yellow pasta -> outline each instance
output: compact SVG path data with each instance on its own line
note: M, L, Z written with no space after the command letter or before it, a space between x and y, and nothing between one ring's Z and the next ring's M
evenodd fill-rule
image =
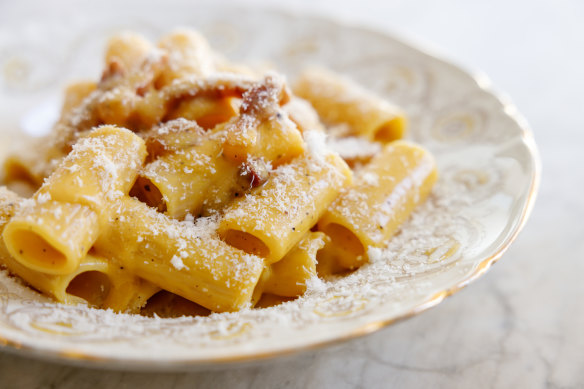
M226 242L245 251L265 258L268 264L279 261L302 237L318 220L327 207L335 198L341 189L351 182L351 171L338 155L332 154L317 157L307 154L275 170L270 180L264 185L255 189L248 195L235 201L227 208L219 226L219 232Z
M227 121L233 117L238 115L240 102L239 98L231 97L217 98L203 95L181 101L176 108L172 110L167 114L167 118L171 119L182 118L194 121L204 129L211 129L219 124Z
M142 92L143 97L133 98L129 103L128 118L134 119L128 122L129 127L142 131L161 122L172 108L180 104L183 100L194 99L200 96L205 96L219 99L224 98L238 98L256 83L256 80L248 77L221 74L216 76L207 78L196 78L191 77L174 81L170 84L161 86L160 90L152 90L152 84L147 84L150 89L139 87L135 93ZM160 74L164 74L163 70Z
M326 233L332 240L332 244L326 246L321 255L334 257L337 263L345 268L352 269L360 266L368 260L367 251L369 247L383 247L399 226L410 214L416 205L425 200L437 178L436 165L430 153L419 146L403 141L388 144L356 177L354 185L343 192L327 210L318 223L318 229Z
M325 131L324 127L320 120L317 113L311 104L307 101L297 97L293 97L287 104L283 106L284 111L288 114L291 120L298 126L299 130L303 132L308 131Z
M205 130L194 121L181 118L169 121L146 132L142 136L145 141L148 156L146 162L151 162L161 157L191 148L199 144L205 140Z
M14 260L7 252L4 245L0 242L0 255L2 255L2 261L12 274L16 274L36 289L52 297L58 302L66 304L85 304L96 308L111 309L117 312L130 312L137 313L152 295L157 292L160 288L148 282L122 271L116 264L99 257L89 255L85 257L74 272L62 275L53 275L38 272Z
M239 130L229 131L226 135L226 140L223 146L223 154L228 158L238 163L242 163L248 161L251 157L260 158L268 162L275 167L288 162L301 154L304 150L304 142L300 133L294 123L289 120L285 120L281 119L276 117L265 122L259 123L257 127L239 132Z
M278 166L291 160L301 154L304 150L304 142L301 134L294 122L293 123L279 106L289 101L288 91L280 77L269 75L243 95L242 109L240 115L226 125L226 133L223 145L223 154L228 158L236 162L247 162L251 157L260 158L269 162L273 166Z
M111 309L116 312L135 313L139 313L153 295L160 291L160 287L144 279L138 277L128 272L116 262L111 260L106 260L108 264L107 274L110 278L111 282L111 287L100 308ZM81 280L80 284L80 289L83 294L87 293L84 288L85 280ZM69 294L76 291L71 289L72 284L70 283L67 289ZM92 286L90 274L89 286ZM72 280L79 282L79 279Z
M146 156L144 141L139 137L128 130L111 126L105 126L97 128L76 144L73 150L54 173L50 177L39 191L43 193L47 193L52 199L62 201L86 205L99 215L101 223L106 223L109 216L107 209L107 203L128 194L129 191Z
M42 185L44 180L56 167L64 157L66 153L58 147L54 146L50 139L43 137L38 139L32 140L27 149L11 155L4 161L3 168L4 174L3 181L8 185L18 182L24 183L28 185L36 191Z
M331 72L319 69L311 69L302 73L294 88L294 92L311 103L324 121L330 124L347 124L350 128L350 133L362 136L368 139L386 142L401 139L406 131L406 118L402 110L366 91L349 80Z
M161 77L157 82L161 85L167 85L176 79L191 76L203 76L208 74L214 69L214 59L208 43L204 37L195 31L189 30L178 30L161 39L158 46L169 53L168 63L167 67Z
M297 297L301 295L305 292L307 287L306 282L317 276L316 268L317 260L317 253L325 244L325 234L317 232L308 232L303 239L280 260L266 269L267 275L261 287L263 293L270 293L278 296L291 297Z
M145 148L143 140L129 131L113 127L100 127L93 131L85 138L75 145L74 149L39 190L28 206L23 207L8 224L3 234L8 250L15 259L35 270L52 274L66 274L74 271L93 245L98 236L100 227L107 224L110 214L107 209L107 203L127 194L145 157Z
M159 288L124 271L115 263L93 255L87 255L75 269L63 275L54 275L36 271L33 267L24 265L14 259L9 253L3 240L0 238L0 263L7 267L10 272L19 276L36 289L51 296L60 303L73 304L84 303L97 308L110 308L117 312L138 312L152 294L156 293ZM2 234L8 221L16 214L17 209L22 206L23 200L15 194L0 187L0 235ZM26 247L33 248L34 244L30 244ZM47 225L52 225L47 220Z
M97 86L96 82L90 81L82 81L70 85L65 89L64 100L63 105L61 111L61 117L69 115L76 107L80 106L84 99L86 99L90 94L96 90Z
M209 136L199 145L161 157L146 166L140 175L140 180L136 183L138 198L145 199L147 203L174 218L182 218L189 214L199 215L202 211L203 203L208 197L209 190L221 184L230 183L235 187L240 176L238 166L225 158L221 152L221 141L215 136Z
M322 249L318 251L317 256L317 261L316 270L319 277L324 278L336 274L340 274L349 270L351 270L344 267L339 264L338 257L338 250L335 245L327 234L326 238L325 243ZM341 251L341 256L343 253Z
M4 161L3 170L4 171L3 178L4 182L8 185L15 182L22 182L27 184L33 188L38 188L42 183L43 179L45 176L44 166L39 166L40 164L35 163L33 159L30 155L12 155ZM41 155L45 152L42 147L32 147L37 149Z
M106 257L115 258L130 272L164 289L188 299L209 309L217 312L238 310L249 305L253 291L263 269L263 260L228 245L213 235L213 231L208 229L195 229L186 222L179 222L157 212L137 200L126 198L116 205L117 216L106 233L100 237L95 246L96 252Z
M207 41L195 31L178 30L162 38L156 46L133 32L112 37L106 46L105 67L99 80L78 82L67 87L61 115L51 135L39 141L30 154L16 154L6 160L2 184L31 195L24 199L0 185L0 264L34 288L59 302L161 317L173 317L237 311L248 307L267 307L299 297L315 284L315 277L352 271L368 261L368 249L384 247L403 221L429 193L437 175L433 157L419 146L399 140L406 132L405 112L344 78L326 71L310 70L301 75L292 93L283 77L273 72L232 64L212 51Z
M46 200L40 201L36 200L24 207L10 220L3 233L3 238L10 254L21 263L31 269L49 274L68 274L75 271L97 238L99 232L98 215L88 207L79 204Z
M175 218L182 218L188 214L206 214L209 210L220 209L229 200L246 191L246 187L259 185L261 165L277 166L301 154L304 150L304 141L295 124L277 111L281 100L280 94L283 86L270 78L259 83L244 96L244 103L247 111L224 126L218 126L205 137L201 136L198 145L161 157L145 167L141 174L134 193L150 205ZM247 119L250 112L260 113L259 118ZM247 141L247 135L253 133L253 140ZM266 99L260 91L269 91ZM249 177L242 177L242 172L245 176L249 171Z
M135 69L142 65L143 62L152 49L150 42L140 35L132 32L124 32L124 33L111 37L108 42L105 52L105 62L107 67L116 62L126 71Z

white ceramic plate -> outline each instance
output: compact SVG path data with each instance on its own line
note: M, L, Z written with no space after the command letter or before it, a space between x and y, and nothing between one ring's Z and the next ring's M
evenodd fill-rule
M346 278L321 285L322 289L298 300L267 310L251 310L235 314L220 314L205 318L153 319L57 304L0 274L0 342L6 350L18 350L52 359L127 368L178 370L237 361L255 360L300 351L365 334L434 306L482 274L500 257L524 224L534 201L539 179L539 164L532 136L511 105L494 95L484 77L475 78L457 67L391 37L368 30L341 25L331 21L264 10L174 7L144 4L140 9L118 9L114 17L99 8L66 19L50 8L27 20L12 20L5 15L0 27L0 137L5 153L21 127L34 130L45 129L62 85L72 78L98 77L105 38L120 29L135 29L154 39L176 26L192 26L205 34L216 48L232 59L253 62L266 60L291 77L305 65L320 64L349 75L371 89L404 107L411 118L411 138L429 148L436 155L441 175L433 196L414 215L380 258Z

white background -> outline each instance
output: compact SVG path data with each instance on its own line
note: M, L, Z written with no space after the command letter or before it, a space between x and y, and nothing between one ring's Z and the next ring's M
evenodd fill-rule
M4 388L86 388L107 387L174 388L211 387L248 388L300 388L311 387L356 388L417 387L440 388L583 388L584 384L584 153L584 2L576 0L540 1L466 1L462 0L360 1L298 0L278 3L254 0L233 3L284 8L323 15L391 32L409 41L429 47L469 69L481 69L489 75L498 89L508 94L531 124L542 156L544 178L532 217L514 245L486 276L430 311L365 338L314 353L250 367L184 374L161 374L108 372L57 365L0 353L0 386Z

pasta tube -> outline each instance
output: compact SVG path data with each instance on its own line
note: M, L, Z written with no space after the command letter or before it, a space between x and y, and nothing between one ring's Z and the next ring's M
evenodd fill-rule
M63 105L61 111L61 117L63 117L72 114L72 111L82 103L84 99L88 97L92 92L96 90L97 86L96 82L88 81L84 81L71 84L65 90L64 100Z
M4 174L3 181L8 184L19 181L24 182L37 189L42 185L43 181L54 169L56 165L63 157L63 153L51 145L47 139L43 138L35 141L31 147L24 152L11 155L5 160L3 166Z
M167 118L171 119L182 118L194 121L204 129L210 129L221 123L226 122L239 113L239 105L240 101L238 98L230 97L217 98L210 96L201 95L194 98L181 101L176 108L172 110L167 114Z
M11 155L4 161L3 168L3 173L2 181L6 184L10 184L14 182L23 182L33 187L37 188L42 184L43 174L40 170L34 169L35 163L30 160L27 156Z
M112 127L100 127L78 142L73 150L39 190L34 197L6 226L3 237L9 252L16 260L33 269L50 274L66 274L74 271L88 252L98 236L100 229L107 225L109 216L107 204L127 194L145 157L145 148L143 140L128 130Z
M421 147L404 141L397 141L387 145L355 178L355 185L345 190L324 213L318 224L318 230L325 232L333 241L322 250L322 255L334 257L337 263L348 270L360 266L368 260L367 251L369 247L382 247L395 232L401 223L407 219L417 204L425 200L437 178L436 166L432 155Z
M209 190L220 185L236 183L239 177L239 167L224 157L221 152L221 143L216 136L210 136L200 144L185 150L164 156L145 166L136 184L135 193L146 203L173 218L183 218L188 214L198 215L202 212L203 204L207 199ZM229 191L224 191L225 195L230 195Z
M173 80L190 76L200 76L207 75L214 69L214 57L207 41L204 37L195 31L187 30L177 30L161 39L158 46L169 53L168 65L157 82L160 85L169 85Z
M154 128L142 135L146 145L148 156L147 162L151 162L162 156L167 155L191 148L201 143L205 138L205 131L196 122L180 118L172 120Z
M309 102L303 99L294 96L287 104L283 106L283 108L290 118L298 127L301 132L312 131L324 131L324 128L317 113Z
M241 166L254 170L254 164L278 166L300 155L304 150L304 141L296 126L279 108L279 103L285 100L285 87L280 79L268 76L243 95L242 114L224 125L217 126L196 146L164 156L149 164L144 168L137 183L135 192L138 197L173 218L182 218L188 213L196 215L204 213L204 202L207 201L209 209L220 209L233 195L245 192L249 182L241 181ZM252 176L252 186L259 184ZM209 200L209 191L213 194L213 198Z
M0 240L0 264L4 264L12 274L16 274L36 289L54 298L59 302L69 304L85 303L93 307L110 308L117 312L137 312L146 302L150 296L160 289L153 285L124 272L119 266L100 257L89 255L82 260L79 266L70 273L61 275L46 274L24 265L12 258L1 238ZM24 201L13 193L0 186L0 235L4 230L7 223L14 215Z
M3 232L4 241L10 254L25 266L33 270L50 274L68 274L75 271L99 235L98 216L89 207L78 204L48 200L44 201L32 200L30 205L23 207L9 222Z
M130 32L124 32L124 33L116 35L110 38L107 44L105 54L105 62L107 66L115 62L119 63L125 70L133 70L137 68L141 65L153 48L149 41L148 41L142 36L138 34Z
M288 162L299 155L304 151L304 142L301 134L296 125L279 106L288 102L289 98L287 89L282 79L273 75L269 75L243 95L241 114L226 124L226 134L223 146L223 154L228 158L236 162L247 162L250 156L257 158L261 158L275 166Z
M228 130L226 140L223 146L223 152L226 157L236 162L245 162L250 160L250 157L260 158L271 163L271 165L275 167L288 162L303 153L305 145L302 136L297 127L284 113L282 113L258 124L256 128L248 129L243 133L233 132Z
M403 111L340 76L326 71L312 70L301 74L293 96L284 78L265 69L248 69L231 64L213 52L201 34L181 29L161 38L156 48L137 34L127 33L111 38L106 47L105 66L99 81L74 83L67 88L60 118L51 135L39 142L30 154L13 155L5 165L5 183L30 195L26 200L0 186L0 264L58 302L170 317L235 311L252 306L268 306L302 296L315 276L345 272L365 263L376 247L381 247L430 190L437 176L434 160L424 149L399 140L407 128ZM354 187L352 167L357 177ZM334 139L325 144L326 135Z
M317 253L325 244L325 234L318 232L308 232L301 241L286 254L283 259L273 264L265 270L269 273L262 286L262 292L287 297L297 297L303 294L306 290L306 282L312 278L317 276L316 267L317 259L316 261Z
M111 309L117 312L126 312L137 313L150 297L161 289L152 284L122 271L117 264L108 261L101 257L90 255L86 256L72 273L61 275L55 275L38 272L14 260L7 251L4 245L0 242L0 263L4 263L10 272L19 276L34 288L52 297L58 302L68 304L86 304L95 308Z
M250 194L236 200L226 209L218 230L221 236L231 245L264 258L268 264L279 261L307 232L317 221L342 188L350 183L352 175L350 170L342 159L335 154L315 155L307 153L288 164L280 166L266 184L253 190Z
M46 193L55 200L86 205L100 216L100 223L106 223L109 218L107 204L116 199L120 198L128 193L146 156L146 148L142 139L128 130L112 126L101 126L92 131L78 142L56 171L50 176L39 192Z
M335 124L346 123L350 126L352 134L363 136L371 140L387 142L402 138L406 130L406 117L401 109L366 91L351 81L328 71L317 69L312 69L304 72L294 86L294 92L299 96L309 101L314 107L322 119L329 124Z
M319 277L325 277L341 273L348 270L337 263L337 260L338 255L336 255L337 251L336 247L331 241L330 237L326 236L325 243L322 249L318 251L317 256L317 263L316 270Z
M263 260L232 247L214 236L208 225L199 228L193 227L192 222L181 222L173 220L138 201L130 198L126 198L114 206L115 217L112 221L111 228L99 238L95 245L96 252L108 258L114 258L128 271L162 288L217 312L238 310L249 305L255 287L263 269ZM205 217L198 222L205 222Z

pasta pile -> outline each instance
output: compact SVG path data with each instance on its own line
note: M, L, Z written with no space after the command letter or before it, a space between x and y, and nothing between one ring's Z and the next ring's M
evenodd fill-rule
M307 69L290 90L284 78L273 72L262 73L230 63L212 51L204 38L191 30L180 30L167 35L155 46L137 34L127 33L112 38L107 46L104 71L99 82L77 82L66 89L62 113L51 134L32 147L32 152L12 155L4 162L4 186L0 186L0 264L35 288L61 302L132 313L165 316L233 311L254 306L265 307L303 295L311 278L352 271L369 260L369 249L383 247L410 213L430 192L437 175L433 157L419 146L402 140L407 123L403 111L347 80L324 69Z

